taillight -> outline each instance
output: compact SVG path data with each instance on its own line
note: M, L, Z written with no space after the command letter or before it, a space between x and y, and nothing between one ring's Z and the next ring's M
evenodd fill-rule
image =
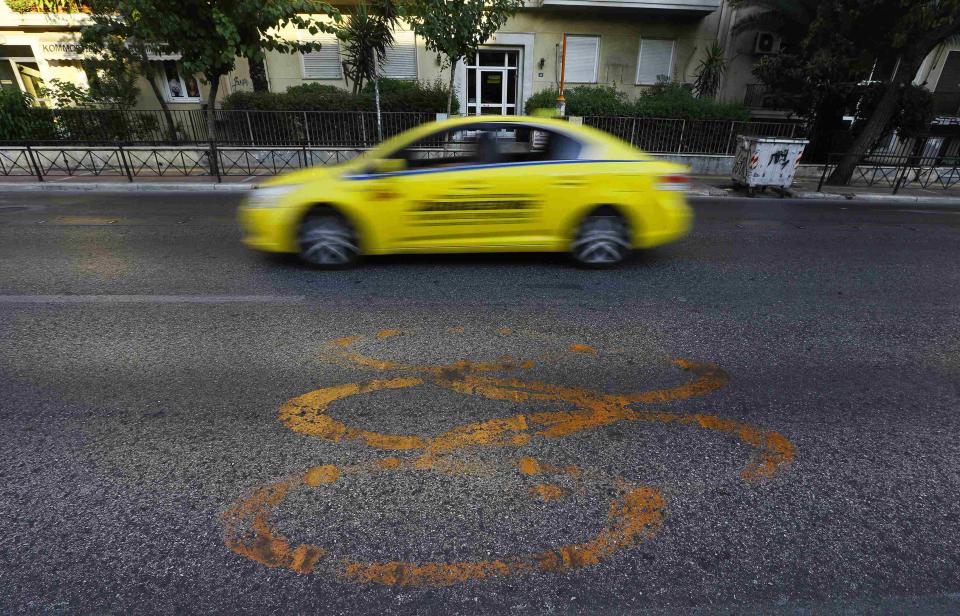
M688 191L690 184L689 176L682 174L668 174L666 175L661 175L657 177L657 187L659 190L672 191Z

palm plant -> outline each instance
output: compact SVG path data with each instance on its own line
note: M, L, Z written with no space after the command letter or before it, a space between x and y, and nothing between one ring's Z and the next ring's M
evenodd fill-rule
M707 50L706 56L701 61L697 69L694 88L699 98L715 99L719 90L721 81L727 67L727 63L723 47L716 40Z
M374 98L377 121L378 138L382 140L382 125L379 83L381 70L387 49L394 44L393 30L399 21L400 11L394 0L374 0L369 5L361 0L345 25L338 29L337 36L342 42L343 63L346 76L352 81L354 94L359 94L365 82L372 82L374 86Z

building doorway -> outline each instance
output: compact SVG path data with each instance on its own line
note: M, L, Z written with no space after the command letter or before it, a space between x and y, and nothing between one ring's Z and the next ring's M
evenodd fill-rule
M469 56L466 61L467 99L467 115L516 115L518 111L520 80L519 70L521 50L508 48L484 48Z

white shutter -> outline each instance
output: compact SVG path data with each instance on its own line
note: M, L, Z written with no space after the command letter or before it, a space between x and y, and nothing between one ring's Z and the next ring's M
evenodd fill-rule
M579 35L567 35L566 40L565 81L572 83L597 83L599 52L599 36Z
M339 42L334 34L323 33L304 39L313 42L318 42L322 45L320 50L301 54L304 79L317 79L338 80L342 78L342 68L339 49Z
M386 49L386 53L382 67L382 76L391 79L406 79L413 80L417 79L417 51L414 31L393 31L394 44Z
M656 84L660 75L672 80L672 67L675 41L659 39L641 39L636 84Z

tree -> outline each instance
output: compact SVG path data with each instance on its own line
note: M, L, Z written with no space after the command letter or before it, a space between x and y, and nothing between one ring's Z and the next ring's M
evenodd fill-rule
M805 36L807 31L816 18L822 0L732 0L731 5L744 11L732 28L733 35L756 31L775 31L781 36L784 47L788 49L797 48Z
M158 84L158 72L154 64L149 61L148 47L151 43L150 32L128 3L115 0L97 0L91 4L92 16L92 24L84 27L81 32L80 44L83 51L94 53L105 63L131 66L146 79L161 107L170 140L177 141L175 121Z
M853 143L831 175L829 182L835 184L847 184L861 159L886 131L898 112L903 106L913 81L927 55L943 42L960 34L960 0L840 0L837 9L852 22L854 27L850 30L852 38L882 60L893 61L894 71L883 92Z
M314 0L182 0L175 2L160 0L100 0L97 4L99 32L124 43L131 41L145 49L151 47L164 54L178 54L187 73L202 75L210 87L206 109L206 121L209 139L215 138L215 121L214 108L221 78L233 69L238 56L262 62L266 51L305 52L319 49L319 43L290 41L282 37L279 29L289 25L315 34L321 31L332 31L333 27L314 20L309 14L325 12L339 23L340 13L327 3ZM92 33L86 40L93 47Z
M764 57L754 68L753 73L766 87L778 106L791 111L810 122L809 134L811 142L806 155L815 159L835 150L836 137L844 131L844 115L856 105L858 83L868 76L873 58L863 56L853 43L844 36L846 25L832 20L831 8L835 3L829 0L738 0L735 4L743 13L731 29L735 35L757 31L775 31L781 38L780 53ZM834 24L833 30L825 29L824 24Z
M426 47L447 61L450 71L449 86L450 90L447 108L448 116L452 110L454 76L457 63L484 43L518 10L524 6L524 0L413 0L409 19L417 35L424 39Z
M354 95L360 94L365 82L373 82L378 138L383 140L379 82L387 48L393 46L394 40L392 32L398 23L400 14L398 6L391 0L375 0L369 7L366 2L361 1L345 25L338 29L337 35L344 43L342 48L344 69L347 76L352 82Z
M71 82L54 79L44 89L43 97L53 100L57 107L82 107L124 110L134 107L139 96L137 84L138 75L135 70L125 59L110 55L104 59L83 58L81 65L87 77L88 87L81 87Z

